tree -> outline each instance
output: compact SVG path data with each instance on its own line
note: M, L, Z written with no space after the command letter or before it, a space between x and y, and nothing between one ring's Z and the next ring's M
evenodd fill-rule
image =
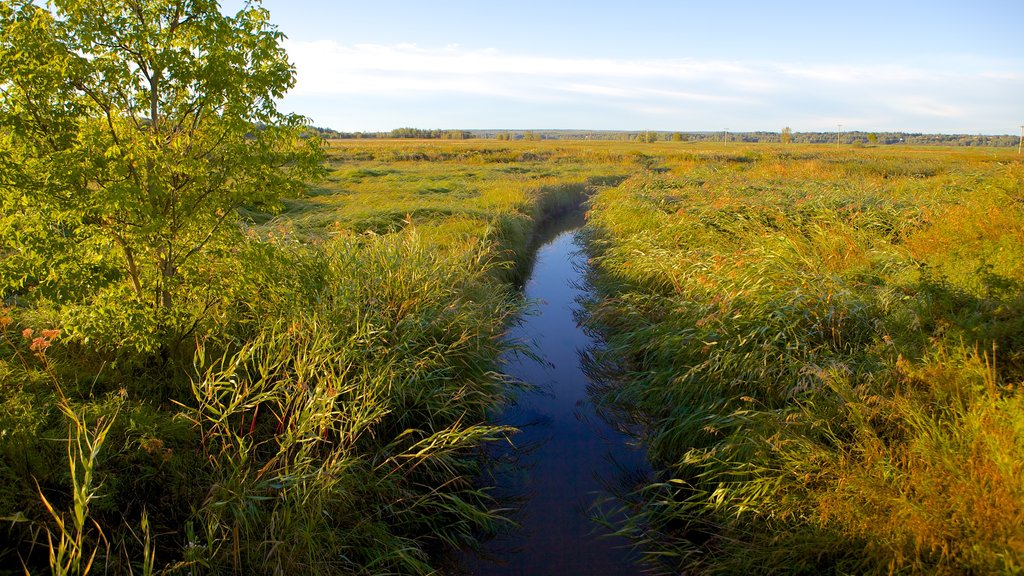
M269 22L267 12L258 1L247 2L235 16L222 15L216 0L53 0L45 9L28 0L5 0L0 6L0 153L7 168L0 176L0 204L17 229L1 237L11 254L30 253L22 248L32 224L53 227L91 247L107 246L118 254L120 277L136 300L155 311L173 307L175 294L183 288L183 271L216 256L238 238L237 208L272 204L298 191L323 168L319 138L303 138L306 119L278 111L275 101L293 86L295 73L281 45L284 36Z
M789 144L792 139L792 132L791 128L787 126L783 128L780 134L780 139L783 144Z

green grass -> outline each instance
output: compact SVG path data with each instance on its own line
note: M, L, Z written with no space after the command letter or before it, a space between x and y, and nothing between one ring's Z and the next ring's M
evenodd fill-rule
M499 374L504 329L523 305L514 291L539 223L591 197L587 230L598 297L591 305L591 325L607 343L589 366L598 379L596 402L639 432L657 470L657 482L621 500L631 520L617 528L634 537L653 565L667 572L1010 573L1022 569L1024 419L1018 387L1024 378L1024 171L1008 151L675 143L430 141L347 141L329 143L326 179L278 206L242 209L231 248L179 273L184 284L177 311L158 316L130 297L113 246L83 241L50 268L31 270L29 285L5 296L0 326L0 513L11 526L0 541L0 565L40 572L55 564L79 573L95 552L92 572L436 574L447 551L469 547L508 522L481 479L481 444L515 433L486 420L514 385Z
M1024 485L1020 475L1024 419L1017 390L1024 377L1024 209L1020 203L1024 169L1007 154L922 150L826 150L736 146L732 151L665 152L659 163L671 170L638 175L593 199L588 227L599 299L591 305L591 323L608 341L590 368L600 379L598 401L637 428L658 472L658 481L621 502L633 515L619 530L634 537L652 563L667 572L721 573L1015 573L1024 567Z
M626 171L607 155L580 156L553 147L375 142L367 146L330 145L328 179L272 211L243 210L233 249L181 274L189 287L174 315L156 317L128 296L118 277L84 275L68 290L58 276L11 297L2 314L0 424L0 514L13 522L0 554L3 565L41 570L49 563L79 574L94 557L93 572L430 574L447 551L469 547L508 521L483 484L481 446L515 432L488 424L487 413L501 404L512 386L499 372L498 356L514 345L501 337L522 304L511 285L528 259L533 230L545 219L579 204L594 185L614 180ZM98 249L76 253L100 272L117 251ZM68 415L74 415L70 444L96 446L86 461L68 450ZM21 332L61 328L41 347Z

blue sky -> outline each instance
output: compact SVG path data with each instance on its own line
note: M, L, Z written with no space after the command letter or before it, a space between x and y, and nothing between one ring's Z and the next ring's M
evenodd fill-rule
M1015 134L1024 117L1024 0L790 2L780 1L562 1L349 1L263 0L273 22L288 36L286 47L299 75L296 86L282 102L283 108L309 116L316 125L351 131L375 131L407 126L426 128L527 128L776 131L787 125L798 131L831 131L841 122L845 130Z

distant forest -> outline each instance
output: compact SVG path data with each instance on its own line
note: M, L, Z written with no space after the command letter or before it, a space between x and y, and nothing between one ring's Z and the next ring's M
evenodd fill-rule
M342 132L327 128L311 127L311 132L328 139L363 139L386 138L431 139L471 139L475 138L509 140L580 140L708 142L781 142L786 139L793 143L835 143L838 137L843 144L852 145L897 144L922 145L1009 147L1018 145L1020 137L1013 135L929 134L902 132L874 132L852 131L839 134L835 132L793 132L787 128L779 132L723 132L632 131L570 130L469 130L402 128L381 132Z

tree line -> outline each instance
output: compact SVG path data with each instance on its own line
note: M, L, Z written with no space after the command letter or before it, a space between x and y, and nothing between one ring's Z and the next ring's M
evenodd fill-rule
M762 131L740 132L712 131L648 131L574 130L479 130L425 129L407 127L377 132L347 132L313 126L309 131L325 139L378 139L391 138L414 139L494 139L502 141L523 140L590 140L656 142L738 142L751 143L764 142L808 144L834 144L838 141L845 145L929 145L995 147L1014 147L1019 145L1019 137L1014 135L954 134L940 134L892 131L882 132L855 131L843 132L797 132L787 127L778 132Z

